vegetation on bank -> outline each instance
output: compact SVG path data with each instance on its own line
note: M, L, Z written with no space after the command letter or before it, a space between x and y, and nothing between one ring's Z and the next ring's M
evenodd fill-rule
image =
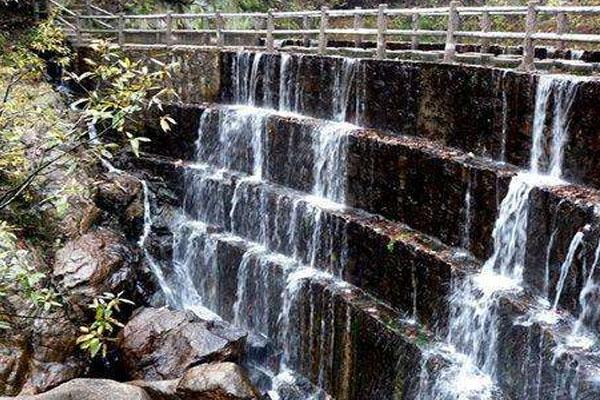
M137 154L145 138L138 135L140 115L149 108L162 106L163 99L173 95L171 88L162 88L172 66L155 63L151 68L122 55L115 46L105 41L95 44L93 57L83 60L87 69L82 75L67 72L73 56L62 31L51 18L30 29L13 36L7 32L0 34L0 344L32 335L38 320L73 319L72 304L68 304L51 275L55 252L86 222L79 219L81 204L90 203L94 192L93 177L99 172L99 160L112 158L114 150L125 147ZM88 317L71 321L81 326L81 334L77 341L80 347L94 357L98 354L105 355L119 328L123 326L117 317L122 305L132 303L120 294L104 293L98 297L85 299L80 308L89 308ZM160 119L163 130L169 130L173 120L166 114ZM62 76L48 76L51 70L55 72L65 71Z

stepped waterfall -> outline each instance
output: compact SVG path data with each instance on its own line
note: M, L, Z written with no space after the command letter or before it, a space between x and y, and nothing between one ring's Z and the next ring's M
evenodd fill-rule
M366 107L366 68L360 60L340 58L330 86L321 88L333 93L327 119L306 115L307 97L302 82L307 56L281 55L279 65L269 65L267 54L244 52L234 53L231 70L232 105L209 106L201 115L193 160L183 162L182 204L170 224L173 240L172 260L157 260L146 250L146 255L167 303L174 308L191 310L203 318L226 320L250 332L248 367L273 399L327 399L334 391L337 398L362 398L351 387L356 362L349 343L360 343L355 327L357 311L350 302L369 277L357 274L360 245L353 243L360 227L381 235L385 221L376 213L356 207L355 198L348 193L353 179L378 179L348 167L358 141ZM447 315L430 317L421 284L422 265L411 264L406 309L399 309L397 321L418 339L421 359L414 367L418 372L406 399L556 399L577 398L584 370L569 357L574 353L592 350L596 342L595 331L600 318L595 301L600 294L599 270L600 244L594 227L586 223L571 233L568 249L556 249L559 232L555 225L545 250L545 270L541 290L533 290L527 275L531 231L532 199L541 190L551 190L564 184L565 148L569 142L573 102L584 79L560 75L540 75L537 82L528 167L514 174L500 199L490 240L490 251L480 268L453 269L448 284ZM465 265L473 265L476 235L478 175L475 167L467 167L458 234L448 257ZM504 371L507 356L500 339L511 329L523 329L527 338L526 370L519 378L519 393L507 394L501 389L508 379ZM578 300L580 308L576 319L562 311L572 292L572 269L585 250L589 255ZM145 183L145 227L140 243L144 249L155 217L153 192ZM501 164L510 156L506 141L508 97L504 88L500 93L503 106ZM275 147L286 149L281 162L300 159L291 170L274 177ZM277 137L276 125L279 118L298 126L296 140ZM527 311L508 324L507 309L517 304ZM374 306L363 307L370 318L391 327ZM559 372L552 376L553 387L548 387L545 371L550 364ZM386 303L365 289L365 304ZM410 228L401 225L409 233L395 234L399 241L413 237ZM299 138L310 144L296 150ZM363 398L379 398L373 392ZM387 247L394 252L394 240Z

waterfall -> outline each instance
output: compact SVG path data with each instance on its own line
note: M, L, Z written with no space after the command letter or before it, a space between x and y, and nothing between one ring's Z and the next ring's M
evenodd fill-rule
M252 106L256 105L257 89L259 73L260 62L264 53L255 53L254 57L251 70L250 79L248 83L249 86L248 97L247 99L242 99L242 103ZM267 85L263 85L264 88Z
M568 76L540 75L536 95L534 120L533 127L530 169L533 173L545 173L557 178L562 178L564 148L568 139L569 122L570 113L579 85L585 79ZM546 137L547 121L551 117L550 138ZM550 100L553 104L551 116L547 116Z
M454 280L451 293L449 327L447 337L447 343L465 355L469 361L462 364L463 374L467 375L471 374L469 365L475 365L492 379L497 379L498 351L497 347L498 325L498 299L501 294L511 291L521 291L526 252L527 232L530 193L536 186L557 184L562 173L563 149L567 141L569 121L569 113L579 80L571 80L561 77L541 76L538 85L532 137L533 141L530 164L530 171L520 173L512 178L508 191L500 206L492 235L493 239L493 253L486 261L479 273ZM571 244L568 255L563 264L563 271L568 270L583 235L576 235ZM546 112L551 99L554 104L553 108L551 136L546 138ZM555 305L563 289L559 284ZM544 144L549 141L551 145L548 150ZM549 176L541 176L542 172L548 173Z
M284 111L297 111L298 102L292 101L295 95L297 86L294 83L294 76L292 68L292 56L286 53L282 53L281 56L279 78L279 110ZM301 57L298 61L299 66L301 63Z
M354 112L356 116L354 121L358 122L358 116L359 108L363 108L364 104L360 104L360 99L358 93L358 75L361 63L358 59L345 57L337 62L333 80L330 87L323 90L331 90L331 105L330 118L335 121L342 122L349 120L349 113ZM287 112L303 113L303 108L301 78L302 66L305 59L302 55L294 58L288 54L282 53L281 57L279 75L279 110ZM354 91L356 95L356 101L352 104L351 99L351 95Z
M354 58L343 58L342 62L336 73L334 82L333 93L333 118L335 121L342 122L347 120L347 113L350 101L350 94L355 85L357 65L358 65L358 60Z
M153 222L152 216L151 195L147 182L142 180L144 211L144 221L143 230L138 242L138 247L143 250L144 257L157 280L162 292L165 297L168 304L175 304L175 299L173 291L167 281L161 267L154 259L147 249L146 244L151 233Z
M558 230L557 223L559 212L561 207L564 202L563 198L558 204L551 223L550 229L551 233L549 241L546 250L546 255L544 277L544 298L549 301L550 297L550 271L551 253L554 246L556 237Z
M579 295L579 303L581 308L579 316L572 330L569 340L569 345L576 347L582 347L586 348L591 346L596 340L595 334L591 333L589 328L595 328L600 320L600 313L597 306L597 301L600 296L600 286L596 281L596 272L600 259L600 238L594 254L594 259L587 276L584 286Z
M519 283L522 278L526 248L527 232L527 224L529 208L529 195L534 186L540 181L538 176L525 173L520 173L511 180L508 191L500 206L492 235L494 246L493 255L484 263L483 270L486 274L495 273Z
M585 50L571 50L571 52L570 56L571 60L581 60L585 53Z
M315 179L313 194L319 197L328 199L340 204L344 204L345 200L346 184L346 169L347 159L348 136L354 126L347 124L327 124L316 126L313 130L313 135L314 171L313 175Z
M484 374L464 355L456 352L453 348L445 346L436 346L424 352L421 362L420 371L419 389L415 397L416 400L447 400L492 399L494 392L493 383L489 377ZM437 371L429 363L442 360L447 361L449 365Z
M233 84L233 96L235 103L240 104L245 102L248 98L248 91L249 87L248 84L251 53L249 52L238 52L233 60L232 66Z
M233 99L236 104L253 105L257 105L258 87L261 60L263 57L263 53L253 53L245 51L241 51L236 53L235 57L232 64L233 86ZM268 83L267 77L264 77L263 88L263 101L268 95L267 91Z
M471 195L472 187L472 183L471 170L467 168L467 186L465 191L464 204L464 216L463 229L461 241L461 246L468 252L470 249L471 235L472 213Z
M584 234L581 230L574 235L574 236L569 246L568 252L566 257L560 268L560 275L556 290L556 293L552 308L553 311L556 311L563 291L566 278L576 253L584 238Z
M198 292L192 278L192 271L193 265L180 259L174 262L175 276L168 277L163 268L152 256L147 249L146 244L151 232L153 222L152 213L152 194L146 181L142 181L142 185L144 194L144 223L143 232L138 242L139 247L142 249L144 256L152 272L155 276L168 305L176 309L186 309L192 311L200 317L209 320L221 319L218 315L203 306L202 298ZM175 254L179 246L175 242L174 247ZM174 228L175 232L179 232L178 228ZM179 225L179 221L177 220L176 225ZM199 232L203 232L203 227Z

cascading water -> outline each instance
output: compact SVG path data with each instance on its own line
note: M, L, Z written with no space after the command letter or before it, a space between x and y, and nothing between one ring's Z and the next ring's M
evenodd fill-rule
M332 98L330 118L338 122L348 121L352 112L355 115L354 122L358 122L359 108L363 107L358 92L358 78L360 62L356 59L343 57L336 64L335 77L329 88L324 88L324 90L330 90ZM303 113L303 94L300 77L304 60L303 55L293 59L289 54L281 54L279 77L279 110L288 112ZM351 103L351 96L354 91L356 100L353 104Z
M194 266L190 259L193 255L186 250L185 256L177 252L182 248L178 242L182 239L177 237L174 247L174 275L169 276L164 266L160 265L147 250L146 243L151 233L152 225L152 194L146 181L142 181L142 185L144 194L144 226L142 235L139 240L139 247L143 250L145 259L156 277L159 285L167 303L171 307L175 309L184 309L192 311L200 317L209 320L220 319L219 316L205 307L202 298L197 289L192 277ZM187 239L192 242L205 232L205 226L201 225L198 233L194 232L193 237ZM176 236L182 232L177 230ZM177 221L175 225L180 225Z
M264 172L267 167L267 130L269 111L244 105L234 107L206 110L201 117L196 149L196 164L186 166L184 174L184 197L182 215L174 224L173 278L177 282L170 292L177 292L171 305L180 308L199 303L218 313L223 305L217 304L222 277L217 262L218 254L217 243L225 237L242 242L246 247L236 273L236 297L231 309L232 322L257 334L274 339L283 346L284 355L281 361L279 377L273 376L274 386L299 360L294 359L298 346L295 320L290 320L290 313L303 301L301 295L305 282L317 279L336 281L335 276L342 278L346 254L344 245L346 241L344 223L325 220L322 209L337 210L345 203L347 138L354 126L337 123L318 123L310 132L314 162L312 195L296 197L286 206L280 195L274 197L265 190ZM261 75L262 56L241 52L235 57L233 75L234 96L236 103L255 105L263 88L257 80L269 78ZM345 87L352 78L353 62L340 63L348 73L334 84L345 99L333 105L340 115L345 114L349 91ZM297 108L300 92L298 87L282 85L280 92L280 108ZM323 384L333 365L332 359L321 357L319 379ZM277 289L277 279L284 281L280 309L273 307L273 294ZM323 352L332 355L333 335L318 338ZM290 73L285 66L291 63L283 56L281 68L282 76ZM334 323L332 314L327 314L321 323L326 325ZM333 255L331 250L342 243L342 254ZM278 223L289 221L287 232L278 228ZM284 266L282 271L275 273L273 264ZM299 235L307 226L313 234ZM232 185L230 205L225 200ZM267 105L263 92L263 104ZM294 73L301 69L298 64ZM224 228L229 232L219 233ZM278 222L273 226L271 219Z
M472 194L472 182L471 171L467 169L467 186L465 191L464 204L464 212L463 210L464 218L463 227L461 241L461 246L468 252L470 248L471 238L472 211L472 206L471 202Z
M340 68L335 76L333 91L333 96L334 100L333 105L333 119L336 121L342 122L347 120L348 107L350 106L350 94L355 85L358 60L354 58L343 58Z
M574 236L569 246L568 252L562 265L560 269L560 275L556 290L555 298L552 306L552 310L556 311L558 307L564 287L568 272L571 266L576 253L579 247L583 243L584 234L581 230L574 235Z
M347 145L348 135L352 129L352 125L344 124L327 124L323 126L317 126L313 131L313 153L315 160L314 170L313 175L315 179L313 194L318 197L330 200L339 204L344 204L345 200L346 180L346 167Z
M476 365L493 380L497 379L498 351L497 347L498 325L498 299L504 293L521 290L523 271L525 263L530 192L537 186L557 184L562 174L563 150L568 138L569 112L580 80L551 76L542 76L539 81L536 99L533 134L533 141L530 165L531 171L518 174L512 179L507 193L500 206L493 233L494 249L492 255L485 263L480 273L455 280L450 305L451 310L447 340L449 345L467 356L470 362L462 364L466 370L462 375L470 375L471 365ZM570 256L564 261L565 269L570 265L574 253L581 242L582 235L576 235L571 246ZM546 135L547 110L551 99L553 105L552 126L549 139ZM451 391L458 391L457 386L453 385ZM488 386L482 383L482 392ZM543 172L548 172L547 177L539 174ZM552 146L544 146L549 141Z
M161 267L154 259L147 249L146 244L151 232L153 224L151 202L151 191L149 190L147 182L142 180L143 195L144 203L144 224L142 234L138 242L138 246L144 252L144 257L152 271L158 282L162 292L165 297L168 304L176 304L174 293L167 281Z
M568 137L570 111L579 85L585 78L581 78L550 75L540 75L536 95L535 116L533 128L533 138L530 167L531 173L545 173L558 178L562 177L564 150ZM551 118L550 135L546 135L544 131L548 128L546 123L548 118ZM547 115L550 100L553 104L551 117Z
M592 346L597 339L593 331L597 327L600 320L600 313L597 306L597 299L600 298L600 286L597 282L596 273L600 259L600 240L599 240L594 254L594 258L586 279L585 284L579 295L579 302L581 309L579 316L572 330L568 344L573 347L587 348Z
M184 217L175 228L174 275L178 281L177 295L169 286L167 276L162 278L175 306L186 307L198 301L214 310L219 307L210 300L217 298L219 270L215 268L217 240L225 235L243 243L245 247L237 272L237 286L232 318L234 323L264 336L274 338L283 351L279 374L274 379L274 388L292 380L290 371L299 361L302 344L296 327L295 312L302 300L308 301L310 332L321 332L309 341L319 343L317 382L327 385L329 371L333 368L332 349L339 335L334 326L334 297L324 299L326 311L318 321L313 296L305 296L306 283L320 279L338 282L343 277L347 254L331 254L337 236L346 242L344 221L332 222L325 210L342 210L346 199L346 164L348 140L352 125L336 123L316 124L311 132L314 167L312 172L313 184L310 197L278 193L275 197L265 189L268 166L267 129L269 112L252 106L205 110L202 117L197 145L197 164L187 168L185 186ZM530 171L521 173L514 177L500 206L493 234L494 251L479 273L453 280L449 324L445 345L424 358L419 399L468 399L493 397L498 359L498 298L509 291L520 291L525 259L530 194L536 186L556 184L562 175L563 150L568 140L569 114L580 80L561 77L542 76L538 85ZM273 106L269 73L261 74L265 55L239 52L233 64L233 81L235 103L256 106L262 89L262 106ZM365 106L360 81L365 67L359 62L343 58L333 84L332 120L347 121L355 112L357 122ZM279 110L296 112L303 111L301 81L302 59L282 54L279 72ZM598 318L586 303L589 296L597 288L592 279L597 262L597 256L582 295L581 303L584 308L573 335L581 335L587 322ZM460 245L470 247L471 201L471 179L470 175L464 201L464 228ZM271 266L274 256L283 267L279 309L273 300L275 274ZM452 367L429 376L426 363L441 355ZM570 265L582 239L581 235L574 238L560 278L563 284ZM416 266L412 265L413 320L418 322ZM351 337L351 316L348 310L345 335ZM232 188L231 205L224 205L225 191ZM208 233L213 224L229 233ZM502 121L504 141L508 123L505 114ZM554 305L559 304L562 288L559 284ZM506 91L502 102L507 109ZM356 102L350 105L353 92ZM164 272L158 267L157 277Z

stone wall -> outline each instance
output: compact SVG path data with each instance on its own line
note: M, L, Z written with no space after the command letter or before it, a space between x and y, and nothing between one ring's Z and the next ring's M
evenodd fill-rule
M172 104L166 110L179 122L168 137L151 123L144 134L152 139L148 157L136 161L137 165L165 178L175 191L201 180L207 204L181 202L187 215L236 234L238 241L219 244L223 259L222 275L232 278L221 281L224 294L217 307L222 315L232 318L232 298L245 243L261 243L271 252L329 272L336 270L365 303L382 301L386 307L383 317L356 305L356 301L336 292L327 281L311 280L302 297L311 305L301 305L295 315L302 342L293 365L315 383L322 384L332 395L344 399L390 399L413 395L415 380L423 367L420 347L403 331L387 322L409 317L417 321L414 328L445 338L453 291L466 272L478 270L491 253L494 222L512 176L528 164L538 76L467 66L407 62L363 60L352 66L357 77L350 88L345 120L363 126L352 128L347 138L345 202L349 208L338 210L312 204L305 198L315 186L314 127L323 127L321 120L271 112L266 120L261 148L262 174L259 180L244 180L253 173L255 157L251 134L229 137L233 149L243 155L229 166L195 153L194 145L202 117L202 147L218 151L220 122L232 107L200 104ZM547 188L535 187L529 196L523 293L500 295L498 301L498 380L508 397L527 398L535 385L549 388L558 399L565 387L549 387L560 378L578 376L572 385L588 390L588 356L567 352L552 360L552 349L565 332L537 321L520 324L534 307L530 294L553 297L573 234L585 229L586 240L566 272L564 291L558 308L576 316L580 306L578 296L594 258L598 237L595 205L600 201L597 190L574 183ZM291 91L299 94L292 110L321 119L333 119L340 75L348 65L342 58L293 55L287 61L292 69ZM600 105L592 100L600 86L596 80L582 83L575 98L565 159L567 177L578 183L599 187L600 175L594 168L600 161L600 140L594 118ZM182 57L190 76L176 76L173 84L188 90L186 101L234 103L236 53L225 53L215 58L208 75L219 74L218 83L194 97L187 79L199 82L193 59ZM279 108L281 55L250 55L246 62L256 62L255 105ZM335 333L330 353L345 367L322 376L322 343L330 343L332 337L322 332L321 323L325 310ZM204 162L228 171L195 180L181 171L186 162ZM362 321L349 351L343 322ZM315 236L325 244L316 251L309 245ZM349 319L338 312L349 308L359 312ZM301 245L290 247L292 233ZM278 330L276 320L269 320L270 330ZM343 359L350 354L355 357L350 364ZM351 385L343 384L347 376L353 377ZM538 367L544 370L542 378L537 376ZM468 249L470 256L455 248Z
M396 135L418 136L483 157L507 162L520 167L528 167L537 82L537 76L508 70L472 66L439 64L425 62L361 60L357 68L357 85L351 90L349 104L359 101L363 108L359 111L350 109L347 114L348 121ZM232 70L236 53L229 52L219 53L195 47L176 46L173 50L159 49L145 49L129 50L134 57L151 57L164 61L177 61L181 66L174 75L172 83L181 93L181 101L187 103L216 102L231 103L233 86ZM600 113L600 103L595 100L600 96L600 81L590 81L581 84L573 104L569 138L565 150L565 177L571 181L600 188L600 171L596 166L600 164L600 132L594 118ZM342 63L342 58L307 55L293 55L292 60L302 78L292 82L302 93L298 111L319 118L332 118L333 85ZM264 54L259 64L257 91L260 99L266 91L273 93L272 103L266 106L278 107L280 56Z

